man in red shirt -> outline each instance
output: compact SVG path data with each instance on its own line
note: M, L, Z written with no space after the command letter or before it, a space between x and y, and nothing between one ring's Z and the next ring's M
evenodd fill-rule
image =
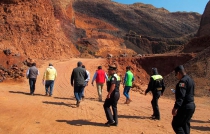
M99 98L99 101L102 101L102 92L103 86L105 82L105 78L107 81L108 77L104 70L102 70L102 66L98 66L98 71L97 69L93 77L91 85L92 84L94 86L93 82L95 81L93 80L96 80L96 84Z

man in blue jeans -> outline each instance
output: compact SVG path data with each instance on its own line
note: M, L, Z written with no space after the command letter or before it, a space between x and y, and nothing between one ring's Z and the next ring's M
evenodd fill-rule
M77 64L77 67L73 69L71 76L71 86L75 87L74 88L74 94L77 102L76 103L77 107L79 107L80 102L82 98L82 95L84 88L85 81L88 77L85 69L83 68L82 67L82 62L79 61Z
M32 65L28 70L26 76L29 80L30 90L30 95L34 95L35 87L37 76L39 73L38 69L36 67L36 63L32 63Z
M126 100L125 104L129 104L131 101L129 94L130 89L134 80L134 76L132 72L130 71L131 67L129 66L127 66L126 69L126 73L124 79L124 83L123 84L124 90L123 94L125 95L126 99Z

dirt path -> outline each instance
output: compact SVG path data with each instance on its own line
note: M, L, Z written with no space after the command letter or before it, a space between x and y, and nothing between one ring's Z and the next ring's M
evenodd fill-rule
M35 96L28 95L29 91L29 87L27 79L24 83L0 83L0 134L8 134L6 133L14 134L44 134L48 133L53 134L107 134L148 134L170 134L174 133L171 126L171 110L174 102L173 100L162 97L159 101L161 116L161 120L159 121L150 120L149 118L152 113L150 101L151 101L151 95L145 96L131 91L130 95L133 101L133 102L128 105L123 104L126 98L122 94L123 89L121 85L121 97L118 105L119 123L118 127L105 127L104 124L106 121L105 114L103 110L103 103L98 101L96 87L94 87L90 84L86 87L85 92L86 99L82 101L80 107L76 109L75 100L73 94L73 89L70 85L70 75L73 68L76 67L77 62L80 60L86 65L87 70L89 70L91 74L91 80L98 65L104 65L106 61L102 59L72 59L68 61L52 61L58 72L58 77L55 83L53 98L44 96L45 92L41 81L44 71L48 64L48 61L41 67L39 68L40 74L37 81L36 87ZM205 134L210 133L210 121L208 120L210 117L210 98L196 98L196 103L197 107L191 125L192 125L191 134ZM106 91L104 87L103 96L103 100L106 95Z

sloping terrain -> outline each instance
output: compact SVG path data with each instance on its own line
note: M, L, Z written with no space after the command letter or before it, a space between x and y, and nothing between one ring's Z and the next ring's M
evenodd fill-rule
M0 50L6 49L10 49L14 52L22 54L27 57L36 58L47 59L51 58L52 59L58 59L62 57L72 57L78 55L79 53L72 43L71 40L67 39L61 28L59 20L55 18L55 11L52 2L48 0L36 0L38 1L30 0L10 0L8 1L0 1Z
M98 38L103 38L110 39L109 34L113 35L116 41L119 38L123 38L123 43L121 40L119 43L122 47L131 48L138 48L133 50L137 53L162 53L176 48L187 43L188 40L193 37L197 30L199 26L200 19L200 15L196 13L180 13L182 12L171 13L166 10L162 8L160 9L156 8L151 5L146 5L141 3L137 3L132 5L125 5L109 1L99 0L78 0L73 3L73 8L75 11L75 25L80 28L84 29L89 32L87 32L87 38L93 38L97 41ZM98 19L95 23L93 18ZM110 44L109 47L115 47ZM107 44L102 45L106 46Z

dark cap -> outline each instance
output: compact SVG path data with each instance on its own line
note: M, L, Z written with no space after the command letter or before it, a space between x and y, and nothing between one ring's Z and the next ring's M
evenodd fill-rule
M152 68L152 71L153 75L157 75L158 73L158 72L157 68Z
M51 63L49 63L49 66L53 66L53 64Z
M78 67L82 65L82 62L80 60L77 64Z
M102 66L98 66L98 69L102 69Z
M126 69L130 70L131 67L129 66L127 66Z
M109 65L108 71L109 70L116 70L118 68L114 65Z
M174 69L175 73L179 72L180 70L184 70L184 69L183 65L180 65L178 66Z

